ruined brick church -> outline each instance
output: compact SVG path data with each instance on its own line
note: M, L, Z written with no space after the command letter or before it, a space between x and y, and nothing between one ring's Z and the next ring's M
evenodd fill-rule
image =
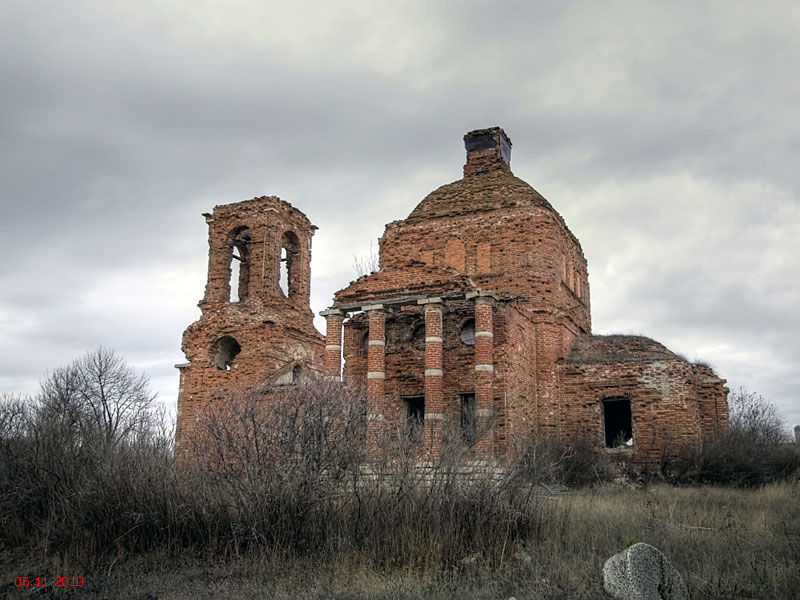
M185 330L182 347L188 362L181 365L176 439L179 450L191 440L198 415L211 401L260 382L288 385L308 372L364 384L367 396L367 444L387 428L407 437L407 444L421 444L434 459L455 430L478 458L501 460L532 437L545 434L568 438L576 436L640 461L656 460L663 452L687 443L699 443L728 425L727 388L708 366L690 363L653 340L641 336L592 335L587 261L577 239L548 200L510 171L511 141L500 127L473 131L464 136L467 155L462 178L428 194L405 219L388 224L380 241L378 271L361 277L335 294L332 305L321 313L326 319L326 337L315 329L309 301L311 241L316 228L301 211L273 196L220 206L204 215L209 227L208 277L199 320Z

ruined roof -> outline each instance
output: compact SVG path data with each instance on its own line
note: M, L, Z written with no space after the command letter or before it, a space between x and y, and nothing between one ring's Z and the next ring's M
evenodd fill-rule
M470 279L450 268L433 266L412 260L406 263L385 268L369 275L363 276L336 293L334 306L366 300L373 302L379 302L383 299L420 294L440 294L473 289L474 285Z
M429 194L419 203L406 220L424 219L457 216L477 212L519 207L539 207L556 212L545 198L527 183L510 173L494 171L471 176L440 187Z
M261 196L237 202L219 205L216 205L213 210L215 215L220 214L229 214L240 215L250 211L263 211L265 206L272 205L273 211L280 209L296 215L300 217L308 223L314 229L318 229L311 222L306 214L288 202L276 196Z
M587 335L577 337L567 358L567 363L577 364L629 362L680 359L677 355L670 351L666 347L652 339L643 336L621 335Z

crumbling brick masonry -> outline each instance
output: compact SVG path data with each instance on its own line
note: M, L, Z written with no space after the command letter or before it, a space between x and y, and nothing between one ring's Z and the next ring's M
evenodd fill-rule
M313 314L309 307L311 241L315 228L304 214L285 202L273 197L262 197L234 204L215 207L213 213L204 215L209 228L209 255L208 278L204 297L199 303L201 317L184 331L182 349L189 362L177 366L180 372L176 437L176 452L185 452L192 439L200 412L212 402L225 400L235 390L250 387L265 380L286 384L304 372L322 371L323 339L313 325Z
M728 426L727 387L709 368L687 362L653 340L636 336L592 336L587 263L579 242L549 202L510 171L511 142L501 128L472 131L464 137L467 155L463 178L433 191L403 220L389 223L380 241L380 268L336 293L331 307L321 313L327 320L325 341L313 327L309 301L309 264L313 227L303 214L277 198L260 198L215 208L213 215L206 215L210 228L209 276L200 319L184 333L183 349L189 362L181 366L177 442L180 448L192 437L192 425L203 406L236 388L261 381L290 382L300 369L366 384L368 445L388 430L407 436L407 444L421 444L433 460L454 431L477 459L503 459L533 436L580 437L636 461L653 461L684 443L696 444ZM282 267L287 289L281 290Z

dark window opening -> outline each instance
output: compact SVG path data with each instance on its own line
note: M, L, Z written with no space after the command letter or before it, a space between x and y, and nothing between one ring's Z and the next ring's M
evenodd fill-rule
M603 413L605 437L605 444L607 448L624 447L628 447L633 446L632 419L630 399L624 398L610 398L603 401Z
M412 337L412 342L413 348L420 351L424 351L426 342L425 339L425 325L419 325L413 330Z
M464 444L470 446L474 445L477 439L476 416L475 397L475 393L464 393L460 395L461 407L461 439Z
M296 383L297 382L299 381L302 371L302 369L300 365L296 365L293 367L292 374L292 381Z
M283 236L281 249L280 264L279 287L286 297L291 297L297 292L298 282L297 284L296 262L299 251L299 241L296 235L291 232L286 232Z
M425 396L413 396L403 398L406 405L406 434L408 442L417 443L422 443L424 439L424 426Z
M230 370L233 360L241 352L241 347L237 341L231 336L225 336L216 341L212 348L212 359L216 367L221 370Z
M471 318L464 322L461 328L460 333L460 338L463 344L472 346L475 345L475 319Z

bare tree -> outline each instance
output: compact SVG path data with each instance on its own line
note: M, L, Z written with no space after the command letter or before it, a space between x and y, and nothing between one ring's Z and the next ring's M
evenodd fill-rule
M756 393L747 391L741 388L729 397L730 417L730 430L733 435L750 440L755 443L771 445L789 441L786 423L775 405Z
M29 417L31 403L30 398L18 393L4 393L0 395L0 439L13 439L20 438L24 435L25 427Z
M728 398L730 413L730 429L704 442L701 447L686 447L674 459L666 461L661 470L673 482L708 483L749 487L782 480L795 480L800 472L800 451L795 444L791 444L786 425L776 406L758 394L739 389Z
M84 436L94 434L113 444L148 433L154 416L153 405L156 395L150 390L148 375L133 370L122 358L109 348L100 347L64 367L55 369L40 382L39 402L43 415L53 418Z

